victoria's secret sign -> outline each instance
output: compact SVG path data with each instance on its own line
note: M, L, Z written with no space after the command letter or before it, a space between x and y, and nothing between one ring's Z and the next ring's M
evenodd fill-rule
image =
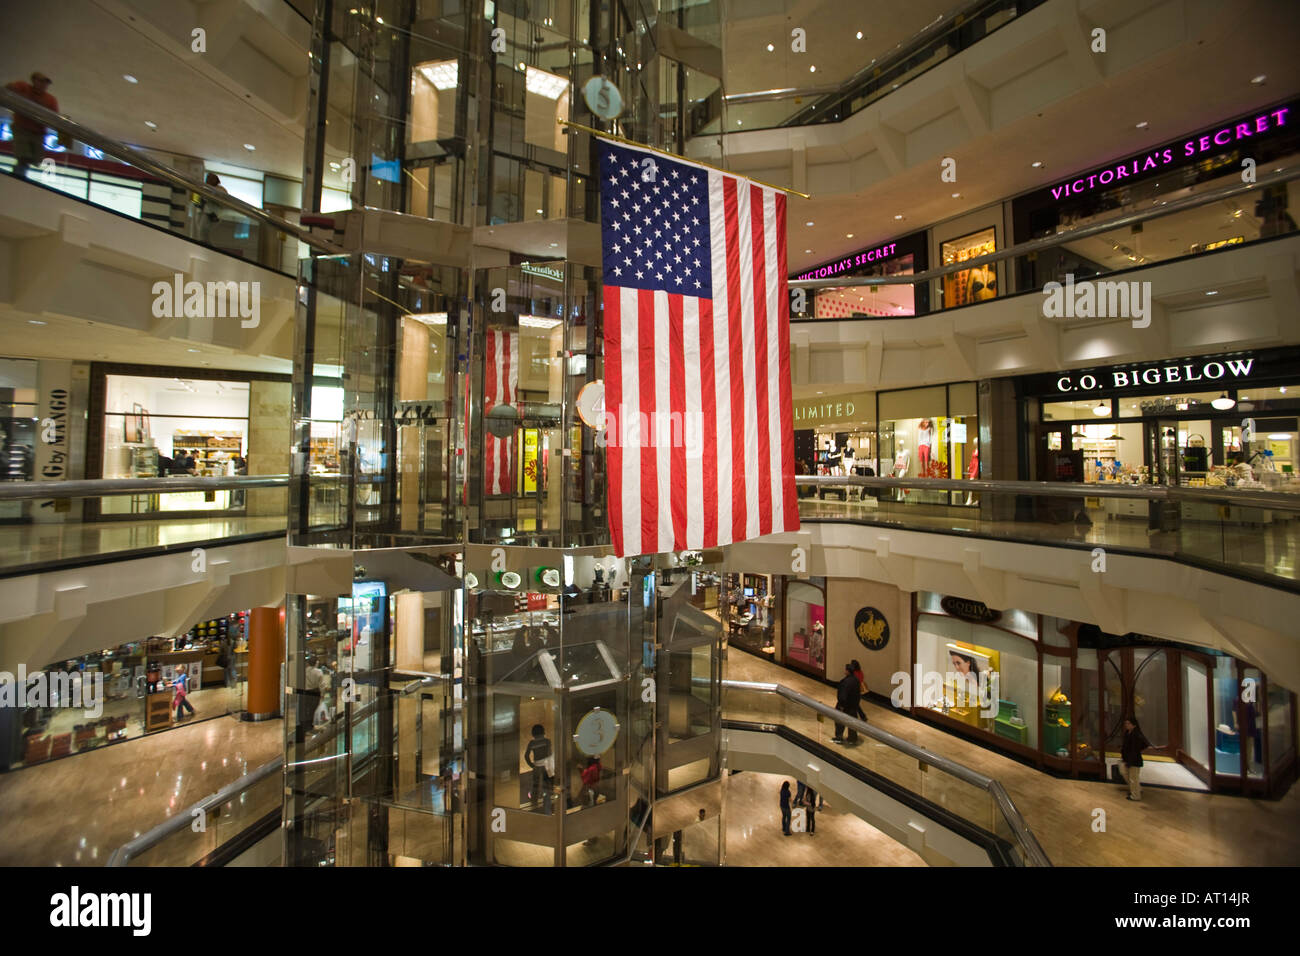
M881 246L863 250L842 260L809 271L797 276L797 280L820 278L837 275L854 267L890 258L897 254L897 242L892 242Z
M1188 159L1195 159L1245 140L1254 140L1288 125L1290 106L1285 106L1270 111L1262 112L1239 121L1224 124L1184 140L1176 141L1148 152L1082 175L1051 187L1051 194L1057 201L1075 197L1101 187L1105 187L1129 178L1136 178Z

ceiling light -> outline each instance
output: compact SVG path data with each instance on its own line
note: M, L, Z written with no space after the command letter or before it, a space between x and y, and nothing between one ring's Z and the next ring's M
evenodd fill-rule
M1268 76L1261 74L1252 78L1250 82L1255 85L1262 85L1266 80Z
M810 249L804 249L805 253L812 253L812 250Z
M861 40L863 37L863 32L861 31L857 31L856 36L857 39Z
M138 79L134 76L130 74L124 74L123 79L127 82L131 84L138 84Z
M816 224L812 221L807 221L805 226L811 227L815 225Z
M1143 129L1148 127L1148 121L1141 121L1136 124L1136 129Z
M145 121L145 125L152 130L157 130L158 128L157 124L152 121Z
M955 192L951 194L953 199L960 198L961 194L959 192Z
M1283 386L1279 388L1279 392L1282 394L1286 394L1287 392L1287 386Z
M1035 161L1030 164L1032 168L1041 168L1043 165L1042 161Z
M189 348L188 347L187 352L194 353L198 353L202 350L194 348Z
M255 151L256 147L252 144L246 143L242 145L246 150L251 152Z
M738 127L742 125L742 121L741 120L737 120L737 125Z
M418 70L437 91L444 91L455 89L458 84L458 60L452 59L422 64Z
M540 208L535 211L539 215L543 215L544 213L543 209Z
M568 88L568 79L533 67L528 67L526 71L526 90L552 100L557 100Z
M1280 432L1276 433L1270 433L1268 436L1269 439L1275 441L1283 441L1288 440L1292 437L1290 433L1285 433Z
M815 73L816 69L815 65L810 65L810 73Z
M545 329L554 329L562 324L562 319L544 316L526 315L519 316L519 327Z
M1110 407L1103 401L1099 401L1098 405L1092 409L1093 414L1100 417L1109 415L1111 411Z
M48 324L45 320L29 319L28 322L30 324L43 326Z
M1205 292L1205 295L1209 296L1218 294L1218 290L1211 290Z
M894 216L895 221L896 220L901 220L904 218L902 214L898 214Z
M408 313L405 317L429 326L445 326L447 323L447 312L438 312L436 313L426 313L420 314Z
M766 48L768 52L773 52L775 48L773 44L769 43L770 44L767 44Z
M331 162L329 165L331 169L338 172L341 168L340 164L336 162Z
M847 233L849 234L846 234L846 238L853 238L855 234L851 233Z
M552 248L558 247L558 242L552 242L548 245Z
M1214 408L1218 410L1231 410L1236 404L1235 400L1227 396L1225 392L1217 398L1213 399L1211 403Z

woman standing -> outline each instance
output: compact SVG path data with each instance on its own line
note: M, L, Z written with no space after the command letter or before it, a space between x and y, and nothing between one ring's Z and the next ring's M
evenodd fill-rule
M1139 778L1143 761L1142 752L1151 745L1143 734L1135 718L1129 716L1123 723L1124 733L1121 752L1124 774L1129 786L1128 800L1141 802L1141 794Z
M782 830L784 835L791 836L791 830L792 808L791 803L792 799L790 785L789 781L783 781L780 791L780 806L782 822Z

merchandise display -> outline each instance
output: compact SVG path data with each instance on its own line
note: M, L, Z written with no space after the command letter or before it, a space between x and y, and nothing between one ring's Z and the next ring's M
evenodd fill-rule
M956 307L988 300L998 296L996 266L987 264L951 274L943 277L943 296L945 307ZM991 227L976 233L942 243L941 248L941 259L945 266L978 258L996 252L995 230Z

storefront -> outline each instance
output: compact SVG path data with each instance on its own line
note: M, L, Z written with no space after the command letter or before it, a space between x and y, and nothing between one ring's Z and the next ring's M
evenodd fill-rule
M929 311L928 286L883 285L879 286L818 289L810 293L803 310L792 313L792 318L897 318L924 314ZM797 279L821 279L841 276L848 277L905 276L928 269L928 241L926 232L919 232L861 249L840 259L820 265L798 275Z
M33 481L35 476L36 437L37 365L36 360L4 359L0 361L0 481ZM24 502L0 502L0 522L19 521L25 516Z
M1295 695L1245 663L1220 652L1136 635L1110 636L1093 625L1012 609L992 609L978 601L923 591L916 594L910 701L915 716L1070 776L1107 778L1118 760L1124 717L1134 714L1152 746L1145 753L1144 782L1195 789L1278 796L1296 774Z
M728 573L722 575L721 590L718 611L730 643L771 659L778 658L781 632L780 623L780 612L782 605L782 576Z
M94 478L139 478L181 475L216 477L244 474L284 474L289 472L289 376L247 372L186 369L181 377L175 370L141 366L96 364L91 369L88 468ZM244 510L247 501L239 491L203 491L108 497L90 501L102 518L168 511L193 515ZM337 469L337 434L313 435L313 467Z
M1014 199L1011 205L1015 241L1024 242L1226 186L1240 183L1248 159L1259 176L1294 164L1300 157L1300 117L1294 103L1283 103L1224 121L1153 148L1053 182L1050 186ZM1017 289L1042 288L1048 281L1064 282L1068 273L1079 279L1295 231L1293 212L1300 204L1300 182L1293 181L1261 191L1258 196L1229 203L1224 215L1179 214L1136 227L1081 239L1037 255L1017 258Z
M175 727L180 723L222 716L243 710L247 659L247 614L242 612L200 623L177 638L150 638L51 664L25 677L22 699L0 708L0 773ZM182 669L188 681L188 700L195 712L178 719L175 704L175 680Z
M1176 485L1199 487L1288 490L1295 479L1300 405L1300 349L1290 348L1214 355L1030 376L1018 380L1022 419L1031 441L1022 460L1021 479Z

